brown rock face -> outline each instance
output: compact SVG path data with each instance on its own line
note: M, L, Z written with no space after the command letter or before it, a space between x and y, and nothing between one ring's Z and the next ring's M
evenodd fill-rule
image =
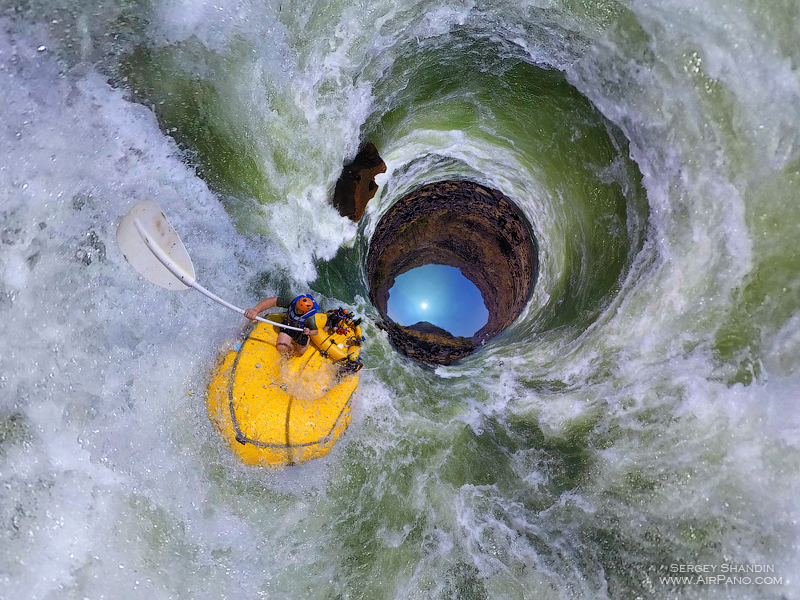
M335 188L333 203L342 216L346 216L357 222L362 216L369 200L373 198L378 188L374 178L377 174L385 172L387 168L374 144L368 142L359 152L352 163L345 166Z
M423 186L396 202L382 218L371 240L367 260L367 269L371 300L384 318L390 339L401 352L414 359L439 364L448 364L473 352L482 341L490 339L511 324L524 307L530 297L538 270L538 250L535 239L523 215L502 193L471 182L459 181L444 181ZM458 338L439 335L434 338L410 327L402 327L388 319L386 308L390 290L397 276L409 270L427 264L439 264L457 267L480 291L489 313L488 323L470 338Z

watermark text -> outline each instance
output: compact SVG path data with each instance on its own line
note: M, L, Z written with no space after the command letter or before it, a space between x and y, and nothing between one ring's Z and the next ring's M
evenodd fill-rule
M783 577L776 575L774 565L760 564L736 564L732 563L710 564L696 564L675 563L668 565L669 575L659 576L660 584L673 586L680 585L784 585Z

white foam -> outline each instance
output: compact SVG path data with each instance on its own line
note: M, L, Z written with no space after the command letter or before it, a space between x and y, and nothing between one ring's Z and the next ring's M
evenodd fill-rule
M92 69L64 73L46 27L0 22L0 312L0 418L12 437L0 454L0 507L4 516L0 596L220 597L224 595L290 597L304 586L346 594L364 555L347 544L367 540L391 566L398 549L417 562L411 574L399 567L386 587L419 598L430 580L443 592L452 566L467 563L491 597L571 593L595 598L610 595L589 534L617 532L635 559L651 559L641 528L679 549L689 547L682 526L710 523L709 540L743 561L774 561L785 580L796 580L798 411L796 407L798 324L794 316L764 341L763 376L749 387L724 383L714 351L714 335L753 259L747 222L748 185L792 158L798 119L770 111L796 105L796 75L743 14L732 29L757 51L726 45L724 18L714 38L701 37L719 8L695 3L632 3L653 45L630 57L616 28L597 28L553 3L474 10L469 2L422 12L418 4L359 6L315 6L291 19L270 6L199 1L157 4L151 41L162 46L194 36L223 55L240 32L251 42L270 30L232 82L252 115L234 111L254 137L275 195L254 227L271 235L250 240L238 235L218 200L185 164L149 109L129 102ZM452 32L485 23L505 25L491 40L518 39L528 56L568 70L570 80L632 140L631 153L643 171L651 210L649 238L615 301L590 329L567 341L557 332L534 337L526 320L547 304L564 268L561 241L570 231L562 207L569 198L544 188L519 155L476 142L467 135L419 130L387 143L388 172L369 214L368 235L389 199L430 175L448 174L434 159L451 158L478 174L502 163L516 167L493 187L542 200L523 207L543 238L543 276L527 314L510 341L432 374L397 356L377 330L364 347L367 364L350 431L326 458L276 474L241 466L206 419L202 392L218 347L243 321L192 292L171 293L142 282L115 248L116 223L139 199L156 197L185 241L203 284L231 300L248 300L250 276L287 267L297 282L314 278L313 259L332 257L341 243L353 243L357 229L326 206L342 162L355 154L365 119L373 108L372 82L395 57L393 44L419 36L432 46ZM687 45L702 48L708 75L728 85L753 155L730 154L724 136L707 135L695 80L686 77L683 58ZM573 489L547 495L560 454L546 448L509 448L490 428L507 420L544 433L549 443L584 432L576 442L592 459ZM470 481L486 447L509 459L498 485ZM598 37L551 44L529 20L551 14L551 31ZM417 529L410 535L404 523L369 527L407 513ZM628 483L632 475L655 481L648 495ZM309 167L279 169L275 156ZM343 565L354 565L345 584L336 582ZM427 149L432 158L414 162Z

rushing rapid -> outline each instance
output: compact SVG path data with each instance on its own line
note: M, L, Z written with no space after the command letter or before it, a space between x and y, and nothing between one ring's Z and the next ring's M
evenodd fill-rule
M357 2L164 0L102 3L0 2L0 598L718 598L800 598L798 545L800 440L800 203L800 50L798 10L784 2L572 1ZM324 308L346 307L365 317L362 373L349 430L326 457L276 471L242 465L206 417L204 393L219 353L236 339L247 322L191 291L170 292L145 282L127 263L115 243L116 226L132 205L155 198L181 235L203 286L243 307L275 294L312 292ZM423 367L399 355L376 325L363 269L371 234L391 203L427 182L469 180L502 191L527 218L539 244L539 274L531 299L517 321L468 358L448 367ZM329 202L342 167L366 140L375 143L388 167L362 221L341 218Z

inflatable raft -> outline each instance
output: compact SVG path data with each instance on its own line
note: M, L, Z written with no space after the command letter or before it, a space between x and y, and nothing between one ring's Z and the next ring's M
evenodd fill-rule
M358 386L357 372L360 367L361 329L348 317L340 320L334 312L315 315L319 332L303 356L283 356L275 347L280 328L259 322L244 340L229 351L223 352L212 376L207 395L208 417L221 433L228 444L246 465L281 466L298 463L327 454L346 429L351 419L352 398ZM279 322L283 315L270 315L268 319ZM333 326L327 333L323 330L329 320Z

